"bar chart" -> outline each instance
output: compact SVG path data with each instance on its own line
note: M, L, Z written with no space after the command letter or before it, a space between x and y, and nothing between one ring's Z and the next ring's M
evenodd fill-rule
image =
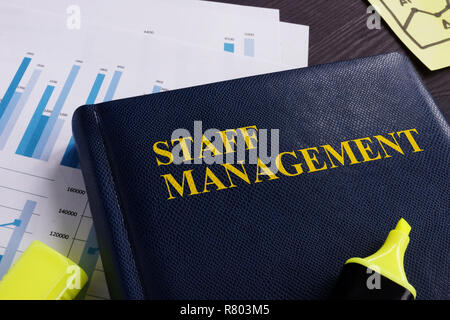
M67 167L76 168L80 168L79 158L76 150L74 138L71 137L60 164ZM102 69L100 73L98 73L95 79L85 104L95 104L96 100L105 78L106 69ZM104 102L109 101L113 99L121 77L123 72L122 70L116 70L113 75L105 95Z
M28 99L41 73L41 69L39 66L34 71L25 88L18 86L29 66L32 59L33 53L28 53L23 59L17 70L0 103L0 150L3 149L18 119L20 114Z
M65 120L59 117L65 103L81 67L80 65L81 61L77 61L77 63L72 66L67 78L53 108L50 115L43 114L51 97L54 92L57 81L51 80L45 89L38 104L26 130L22 138L16 151L16 154L36 159L48 160L53 149L59 134L64 124Z
M49 100L52 95L55 88L54 84L48 84L46 88L43 93L38 105L28 126L16 151L16 154L18 154L29 157L32 157L37 144L48 121L49 117L42 114Z
M18 155L48 161L65 122L60 116L66 101L81 69L82 61L76 60L72 66L53 107L49 108L49 102L58 90L58 81L50 80L43 91L34 112L15 152ZM22 111L25 107L45 68L43 64L36 64L25 86L19 86L31 64L34 54L29 52L22 60L0 102L0 151L4 148ZM74 141L72 136L61 161L61 165L74 168L79 168L79 162L75 147ZM123 73L124 66L118 66L112 76L104 97L103 101L109 101L113 99ZM94 104L105 79L107 69L102 69L105 71L97 74L85 104Z
M74 168L79 168L79 161L78 156L76 151L73 136L71 138L64 154L61 164L62 165ZM88 97L85 104L91 104L95 103L95 101L105 78L105 73L98 73L95 79L92 87Z
M252 37L255 35L251 34L246 34L244 40L244 56L253 57L255 56L255 39Z
M251 57L255 57L255 43L254 34L252 33L245 33L243 41L243 52L244 56ZM225 40L223 44L223 48L224 52L235 53L235 39L230 37L226 37ZM239 48L239 43L238 46Z
M113 98L120 80L123 72L120 70L116 70L113 75L111 82L106 93L105 97L103 101L109 101L113 100ZM117 67L123 69L122 65Z
M32 157L36 159L46 160L47 161L53 148L55 143L64 123L64 120L59 118L59 115L63 108L65 102L75 81L81 67L79 64L74 64L71 69L62 89L53 109L50 116L45 120L45 124L42 131L37 131L36 133L39 137L38 141L33 151ZM42 119L46 116L42 116Z
M35 201L27 200L22 210L18 219L15 219L11 222L0 225L0 228L10 227L14 227L14 229L7 245L6 249L4 253L0 258L0 280L5 275L11 266L13 262L18 249L24 235L27 227L37 203Z

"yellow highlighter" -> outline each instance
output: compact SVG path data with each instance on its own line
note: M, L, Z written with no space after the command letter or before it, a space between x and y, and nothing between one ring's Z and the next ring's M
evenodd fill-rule
M76 264L72 261L41 242L37 241L33 241L3 278L0 282L0 300L73 300L86 283L88 279L86 273Z
M349 300L414 300L416 297L416 289L409 283L405 273L403 264L405 252L409 242L410 226L402 217L397 224L396 228L390 232L383 246L374 254L365 258L352 258L347 260L341 273L336 286L331 297L332 299Z

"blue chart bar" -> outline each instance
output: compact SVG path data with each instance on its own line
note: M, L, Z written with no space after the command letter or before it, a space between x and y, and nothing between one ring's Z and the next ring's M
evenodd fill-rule
M39 140L33 153L32 157L36 159L41 159L47 144L53 131L57 125L59 115L68 96L78 73L80 69L80 65L73 65L73 66L65 82L61 92L56 102L50 117ZM54 147L50 146L50 150Z
M79 168L79 159L77 154L73 137L71 137L68 146L65 151L64 155L62 159L61 164L62 165L74 168ZM98 73L87 99L86 104L94 104L97 97L106 74ZM117 88L117 83L116 86Z
M245 56L254 57L255 51L255 46L254 39L252 38L245 38L244 41L244 54Z
M113 98L118 85L120 79L122 75L122 71L116 70L114 73L106 94L104 100L104 102L109 101L111 101Z
M91 228L81 256L79 261L79 265L86 273L89 279L91 279L99 258L99 250L96 238L94 227L92 226ZM76 299L83 299L89 286L88 282L78 295Z
M76 150L74 139L72 136L71 138L65 152L61 162L61 165L74 168L78 168L79 166L79 159Z
M0 117L2 117L10 102L23 76L31 61L31 58L27 57L24 57L18 69L2 99L0 103Z
M31 157L46 125L48 121L49 117L42 114L45 109L50 98L53 92L55 87L51 85L48 85L45 90L31 119L23 137L16 151L16 154Z
M64 123L64 119L57 119L57 120L51 133L48 139L48 141L40 158L42 160L48 161L49 158L55 144L60 132L61 132Z
M8 121L11 117L13 112L18 104L23 93L21 92L15 91L17 92L14 92L13 96L8 105L0 120L0 135L1 135L6 126L6 125Z
M1 259L0 264L0 280L5 275L12 264L15 256L26 230L28 224L31 218L33 212L36 206L36 202L28 200L25 205L22 211L18 220L15 224L15 227L4 254Z
M33 73L25 88L24 92L22 93L17 105L13 105L12 100L9 104L5 112L0 120L0 150L3 149L24 107L27 102L30 95L35 86L38 79L41 73L42 69L36 69Z
M224 44L224 50L225 52L229 52L234 53L234 43L230 43L226 42Z
M98 73L90 92L86 102L86 104L94 104L100 89L106 74Z
M162 88L161 86L155 85L153 87L152 93L157 93L161 92Z
M2 127L0 127L0 134L4 129L6 125L7 122L11 116L13 111L16 107L22 95L22 92L15 91L13 95L3 115L0 120L0 124L4 123Z

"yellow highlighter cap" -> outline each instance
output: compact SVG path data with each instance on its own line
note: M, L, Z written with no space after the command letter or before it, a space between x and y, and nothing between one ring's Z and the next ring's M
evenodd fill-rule
M383 246L374 254L365 258L352 258L346 261L346 264L351 263L356 263L376 271L403 287L406 288L416 299L416 290L408 281L404 268L404 255L410 240L409 235L412 227L407 223L405 219L401 218L397 224L395 229L391 230Z
M0 300L71 300L75 298L78 293L86 283L88 279L87 275L79 266L69 259L41 242L34 240L0 282Z

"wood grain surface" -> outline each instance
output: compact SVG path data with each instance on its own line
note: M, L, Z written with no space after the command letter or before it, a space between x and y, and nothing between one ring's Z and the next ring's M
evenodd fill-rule
M212 1L280 9L280 21L302 24L310 26L310 40L309 65L313 65L373 55L397 51L407 55L413 63L449 123L450 121L450 67L436 71L430 71L408 50L383 21L380 29L370 29L366 26L369 15L366 10L370 4L365 0L218 0L210 0Z

